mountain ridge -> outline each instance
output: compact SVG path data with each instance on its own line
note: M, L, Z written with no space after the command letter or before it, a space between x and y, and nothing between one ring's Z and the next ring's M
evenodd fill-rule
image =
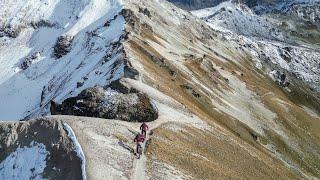
M251 39L250 34L240 36L231 29L227 32L215 28L210 18L206 21L168 3L160 0L140 1L104 1L84 1L84 6L66 6L66 12L72 13L71 20L67 15L65 23L74 22L67 30L57 29L68 32L54 36L48 46L44 46L42 41L32 41L37 47L48 47L46 57L37 59L38 55L29 56L30 52L24 53L26 60L37 58L26 70L19 70L20 75L37 73L41 63L53 62L67 71L60 71L44 90L41 85L35 94L35 105L39 111L31 115L37 120L16 122L13 128L1 132L0 137L15 136L14 127L23 125L28 127L35 122L41 125L42 121L63 122L70 126L82 147L87 163L78 163L77 167L86 166L88 178L115 178L132 179L136 173L134 169L143 169L147 179L187 178L204 179L222 178L237 179L271 178L288 179L310 179L319 177L319 165L317 160L320 156L319 127L319 98L304 81L288 73L289 87L284 87L285 83L270 75L271 70L277 69L282 70L280 66L248 52L259 37ZM43 119L38 117L50 114L49 108L51 100L63 103L69 97L77 97L81 91L99 85L104 87L98 91L108 99L113 89L108 84L120 79L121 92L144 93L150 100L152 107L156 109L159 116L156 120L148 123L153 129L143 155L146 159L146 167L140 167L131 150L135 148L132 140L138 131L140 123L86 117L64 116L47 117ZM86 101L99 104L101 99L88 93ZM20 141L13 138L8 145L10 149L15 150ZM43 29L55 32L55 27L47 24L55 24L49 21L49 23L35 23L47 25ZM6 37L1 39L11 45L15 43L14 37ZM27 38L23 28L16 38ZM102 7L101 13L94 14L97 5ZM12 81L12 86L5 86L11 91L18 82ZM28 89L18 91L29 97ZM243 37L244 45L240 42L234 36ZM61 133L66 133L71 129L60 128ZM75 154L75 142L72 148L66 148ZM15 118L14 111L5 112ZM11 157L9 152L0 159ZM71 2L60 0L61 5ZM41 98L45 102L39 109ZM21 57L16 57L12 60L20 61ZM47 127L46 131L51 132L52 127ZM95 14L94 19L85 19ZM0 93L1 97L6 97L5 93ZM229 9L233 12L243 10ZM1 143L0 149L6 145ZM34 78L35 83L40 79ZM6 58L0 62L7 62ZM13 8L6 4L8 9ZM5 123L0 123L1 128ZM52 68L51 64L46 65Z

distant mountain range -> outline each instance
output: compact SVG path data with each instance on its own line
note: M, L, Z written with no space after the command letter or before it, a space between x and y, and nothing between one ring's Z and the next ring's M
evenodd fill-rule
M243 3L250 7L261 6L267 9L273 9L277 7L277 8L281 8L295 4L299 3L302 4L306 4L319 2L319 0L169 0L167 1L171 2L180 7L187 10L193 10L206 8L215 6L222 2L229 1L234 2Z

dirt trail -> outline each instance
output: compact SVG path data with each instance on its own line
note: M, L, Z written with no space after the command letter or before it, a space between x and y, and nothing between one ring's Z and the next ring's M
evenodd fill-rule
M145 155L144 154L145 149L146 145L146 143L150 138L151 135L149 135L150 131L151 131L156 128L167 122L169 122L169 120L166 120L161 118L153 122L147 123L149 127L149 131L147 133L147 137L144 143L142 143L143 152L141 157L139 158L141 159L136 159L134 163L135 164L134 166L133 179L136 180L144 180L148 179L147 176L146 172L147 168L146 166L147 162L147 159Z
M134 180L145 180L147 179L146 174L146 165L147 159L145 155L144 156L144 152L141 157L139 158L141 159L136 159L135 161L135 165L133 177ZM145 143L142 144L143 150L145 150Z

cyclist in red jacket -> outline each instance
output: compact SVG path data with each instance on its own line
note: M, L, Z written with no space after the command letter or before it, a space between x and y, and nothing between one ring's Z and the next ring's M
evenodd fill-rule
M149 128L147 124L145 122L140 126L141 134L143 134L146 138L146 132L147 132Z
M139 143L142 142L142 144L145 140L145 136L143 134L139 133L135 136L134 141L135 143Z
M139 154L139 151L141 147L141 144L139 143L143 143L145 140L145 136L142 134L138 133L134 139L134 143L135 142L137 146L136 147L136 154Z

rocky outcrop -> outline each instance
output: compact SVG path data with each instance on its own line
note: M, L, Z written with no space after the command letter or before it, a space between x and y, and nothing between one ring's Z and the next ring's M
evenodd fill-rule
M9 123L1 123L0 126L0 179L9 176L13 176L19 179L19 177L26 177L30 170L33 177L48 179L82 179L81 172L81 159L79 158L74 150L74 146L73 141L69 138L62 121L54 121L47 118L41 118L43 119L29 121ZM34 149L38 148L41 149L32 153L26 153ZM4 165L6 172L1 172L1 166ZM42 169L43 172L39 171L40 166L45 169ZM39 157L43 157L41 163ZM25 161L19 161L22 157ZM17 174L12 174L15 172L20 172ZM13 167L9 167L8 165L13 165ZM31 162L23 162L29 160ZM24 157L20 156L27 155Z
M25 57L22 61L20 65L20 69L25 70L29 68L35 60L37 60L41 55L41 53L39 52L35 52L37 53L34 53L29 56Z
M288 8L284 14L288 14L289 16L294 17L309 24L309 26L313 25L320 26L320 2L316 2L312 4L312 3L306 5L294 4ZM315 27L313 28L318 28L316 27Z
M8 25L4 27L0 27L0 37L5 37L5 36L7 37L14 38L18 37L24 27L22 26L13 27L13 26Z
M73 37L69 36L60 36L57 40L55 46L54 45L54 50L53 54L56 59L58 59L69 53L71 51L72 45Z
M47 27L51 28L59 25L55 24L57 23L52 23L47 20L44 20L42 19L38 21L33 21L30 23L31 27L34 27L32 28L37 29L43 27Z
M130 9L122 9L122 11L118 14L122 16L123 16L127 24L128 25L132 28L137 28L138 26L137 27L137 22L139 22L139 20L132 10Z
M58 104L54 102L51 102L51 113L55 115L61 114L64 115L71 115L92 117L96 117L108 119L117 119L132 122L147 122L152 121L158 118L158 113L155 106L154 106L149 98L146 94L138 92L138 91L119 81L111 83L110 87L103 88L98 86L96 87L89 88L83 91L76 97L69 98L62 102L62 104Z

